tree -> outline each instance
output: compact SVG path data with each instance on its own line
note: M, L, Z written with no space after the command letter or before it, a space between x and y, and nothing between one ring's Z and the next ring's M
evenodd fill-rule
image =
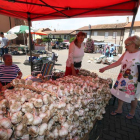
M51 39L46 37L46 38L41 39L44 41L42 42L51 42Z
M59 43L63 42L63 39L62 38L58 38L58 42L61 42Z
M74 41L76 37L71 37L73 38L70 38L69 43L70 41L70 43Z

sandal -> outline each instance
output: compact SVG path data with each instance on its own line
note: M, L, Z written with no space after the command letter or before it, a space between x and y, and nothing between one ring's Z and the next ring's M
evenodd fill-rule
M123 113L119 113L115 111L112 111L111 114L112 116L121 115Z
M131 115L130 113L125 117L128 119L133 119L134 115Z

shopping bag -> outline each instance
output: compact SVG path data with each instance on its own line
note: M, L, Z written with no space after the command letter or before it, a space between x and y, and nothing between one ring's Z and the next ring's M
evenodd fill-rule
M137 65L138 71L138 82L140 82L140 65Z

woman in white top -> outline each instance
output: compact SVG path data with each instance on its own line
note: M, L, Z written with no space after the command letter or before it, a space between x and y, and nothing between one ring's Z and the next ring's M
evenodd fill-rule
M135 110L137 105L137 102L140 98L140 84L138 81L138 75L140 74L138 70L138 65L140 65L140 52L139 48L140 44L140 37L139 37L135 35L135 36L130 37L125 40L125 47L127 50L121 57L119 60L114 63L113 63L110 65L101 69L100 68L100 72L105 72L103 71L119 66L121 63L121 69L116 81L113 88L111 89L111 93L116 97L118 98L118 108L110 114L113 115L117 115L122 113L122 110L123 102L131 103L131 109L129 113L126 117L127 119L131 119L133 118L135 114Z
M71 43L69 47L69 51L68 58L66 62L66 69L65 76L69 75L73 75L76 76L78 74L79 70L81 67L82 60L84 55L84 43L83 43L85 36L86 38L86 33L82 32L79 32L77 35L75 40Z

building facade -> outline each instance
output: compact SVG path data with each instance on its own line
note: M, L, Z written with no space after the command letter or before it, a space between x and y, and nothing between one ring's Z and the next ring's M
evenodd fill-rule
M21 19L19 19L15 18L2 15L0 15L0 32L4 32L5 33L11 29L13 27L19 25L27 25L27 22ZM23 36L22 35L18 35L18 36L19 37L12 41L14 44L23 44L24 43Z
M131 36L136 35L140 37L140 21L135 21L133 27L133 28ZM130 29L131 27L131 23L133 22L131 22L124 27L125 28L124 35L124 42L129 36ZM123 53L125 50L125 45L123 41Z
M77 34L79 31L83 31L87 33L87 38L91 38L95 41L100 42L104 42L116 44L121 45L123 44L124 32L124 26L128 24L126 23L117 23L119 24L115 23L117 24L104 24L91 26L87 26L80 28L76 30Z

